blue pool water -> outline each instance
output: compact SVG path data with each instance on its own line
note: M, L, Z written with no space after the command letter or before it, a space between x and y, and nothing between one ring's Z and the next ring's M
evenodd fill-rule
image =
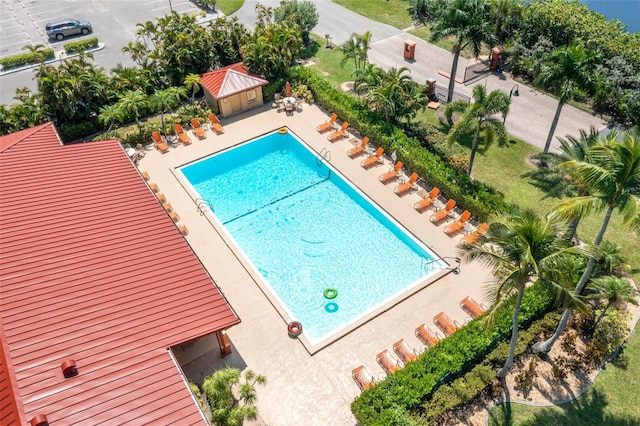
M376 206L290 133L283 135L275 132L181 168L181 172L198 196L208 201L216 217L262 278L288 315L302 324L304 335L312 345L318 343L388 302L442 269L447 265L425 246L411 236L394 220ZM330 301L322 295L326 288L337 288L338 296Z

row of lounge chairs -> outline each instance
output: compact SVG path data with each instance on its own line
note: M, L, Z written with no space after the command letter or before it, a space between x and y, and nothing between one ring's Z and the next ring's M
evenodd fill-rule
M152 139L156 147L161 153L165 153L169 151L169 145L163 136L161 136L159 132L156 131L152 133ZM184 146L188 146L192 143L189 136L181 124L177 123L174 127L175 132L179 142ZM193 133L199 140L207 139L207 134L200 122L197 118L191 118L191 125ZM211 128L217 135L224 133L224 129L217 118L215 114L210 114L209 119Z
M184 235L188 235L188 230L184 224L176 224L181 219L175 210L174 210L172 206L167 200L165 195L161 193L158 185L154 183L150 182L150 176L147 171L142 171L141 175L148 185L169 216L176 225L179 231Z
M385 373L379 378L383 379L389 374L393 373L403 368L408 363L416 360L423 353L443 339L443 336L439 333L434 331L423 323L415 329L415 334L418 339L423 345L420 350L416 350L404 339L399 340L393 344L393 350L398 358L386 349L376 355L376 360ZM362 392L376 385L376 380L363 365L352 370L352 377ZM454 333L462 326L447 316L443 311L433 317L434 324L445 336L449 336ZM460 306L471 318L475 318L483 314L486 310L483 305L477 302L468 295L460 302Z

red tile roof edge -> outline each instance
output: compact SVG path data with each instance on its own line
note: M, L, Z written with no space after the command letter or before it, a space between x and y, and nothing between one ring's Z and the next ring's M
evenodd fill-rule
M6 135L0 136L0 153L5 151L15 145L19 142L40 131L45 128L52 127L61 145L63 144L52 122L48 122L43 124L30 128Z
M223 96L219 96L221 90L224 86L230 72L232 71L236 73L245 75L262 81L261 83L254 86L255 87L268 85L270 83L258 75L249 72L243 62L239 62L234 64L230 65L208 72L201 75L201 80L203 88L211 94L216 99L223 99L232 96L247 89L245 89L231 93L228 93Z
M0 424L5 425L21 425L26 423L24 409L20 400L15 396L19 394L18 386L15 379L15 370L12 363L1 317L0 320L0 409Z

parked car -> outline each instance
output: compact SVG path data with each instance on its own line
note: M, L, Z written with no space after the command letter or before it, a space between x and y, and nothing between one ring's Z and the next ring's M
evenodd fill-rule
M67 18L48 23L46 25L46 32L49 37L53 39L62 40L66 37L73 35L80 34L86 35L93 31L91 24L88 20L79 20Z

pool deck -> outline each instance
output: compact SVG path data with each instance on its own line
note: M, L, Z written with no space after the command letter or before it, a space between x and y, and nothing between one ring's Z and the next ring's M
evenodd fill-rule
M318 153L325 148L331 152L330 163L405 227L441 257L456 257L460 235L450 238L442 232L444 223L437 227L429 222L430 210L420 214L413 209L413 204L421 198L414 192L399 198L393 191L396 182L383 186L377 177L391 167L390 161L365 171L360 165L361 157L351 160L345 153L354 145L348 138L331 144L315 127L328 119L328 115L315 106L304 105L303 111L288 116L266 106L222 121L226 133L218 136L207 130L208 139L200 141L189 131L192 144L188 146L172 144L169 153L161 154L151 145L146 146L145 156L138 164L139 170L148 172L152 182L156 183L189 231L185 238L243 322L227 331L234 351L222 360L213 338L208 337L173 350L188 376L198 381L224 364L241 369L248 368L267 377L267 385L258 388L258 407L260 419L249 424L278 426L295 425L355 425L356 421L350 411L350 404L360 392L350 373L362 364L376 378L384 371L376 362L376 354L387 348L391 352L393 343L403 338L418 350L421 344L414 334L415 328L424 323L434 330L433 317L442 311L462 324L468 316L457 304L467 295L483 303L483 286L490 278L488 271L476 263L462 263L460 274L449 273L394 306L385 307L382 313L325 348L311 355L299 341L288 336L286 323L257 284L255 276L206 215L202 215L175 171L177 167L284 126L290 129ZM375 252L365 261L376 267Z

